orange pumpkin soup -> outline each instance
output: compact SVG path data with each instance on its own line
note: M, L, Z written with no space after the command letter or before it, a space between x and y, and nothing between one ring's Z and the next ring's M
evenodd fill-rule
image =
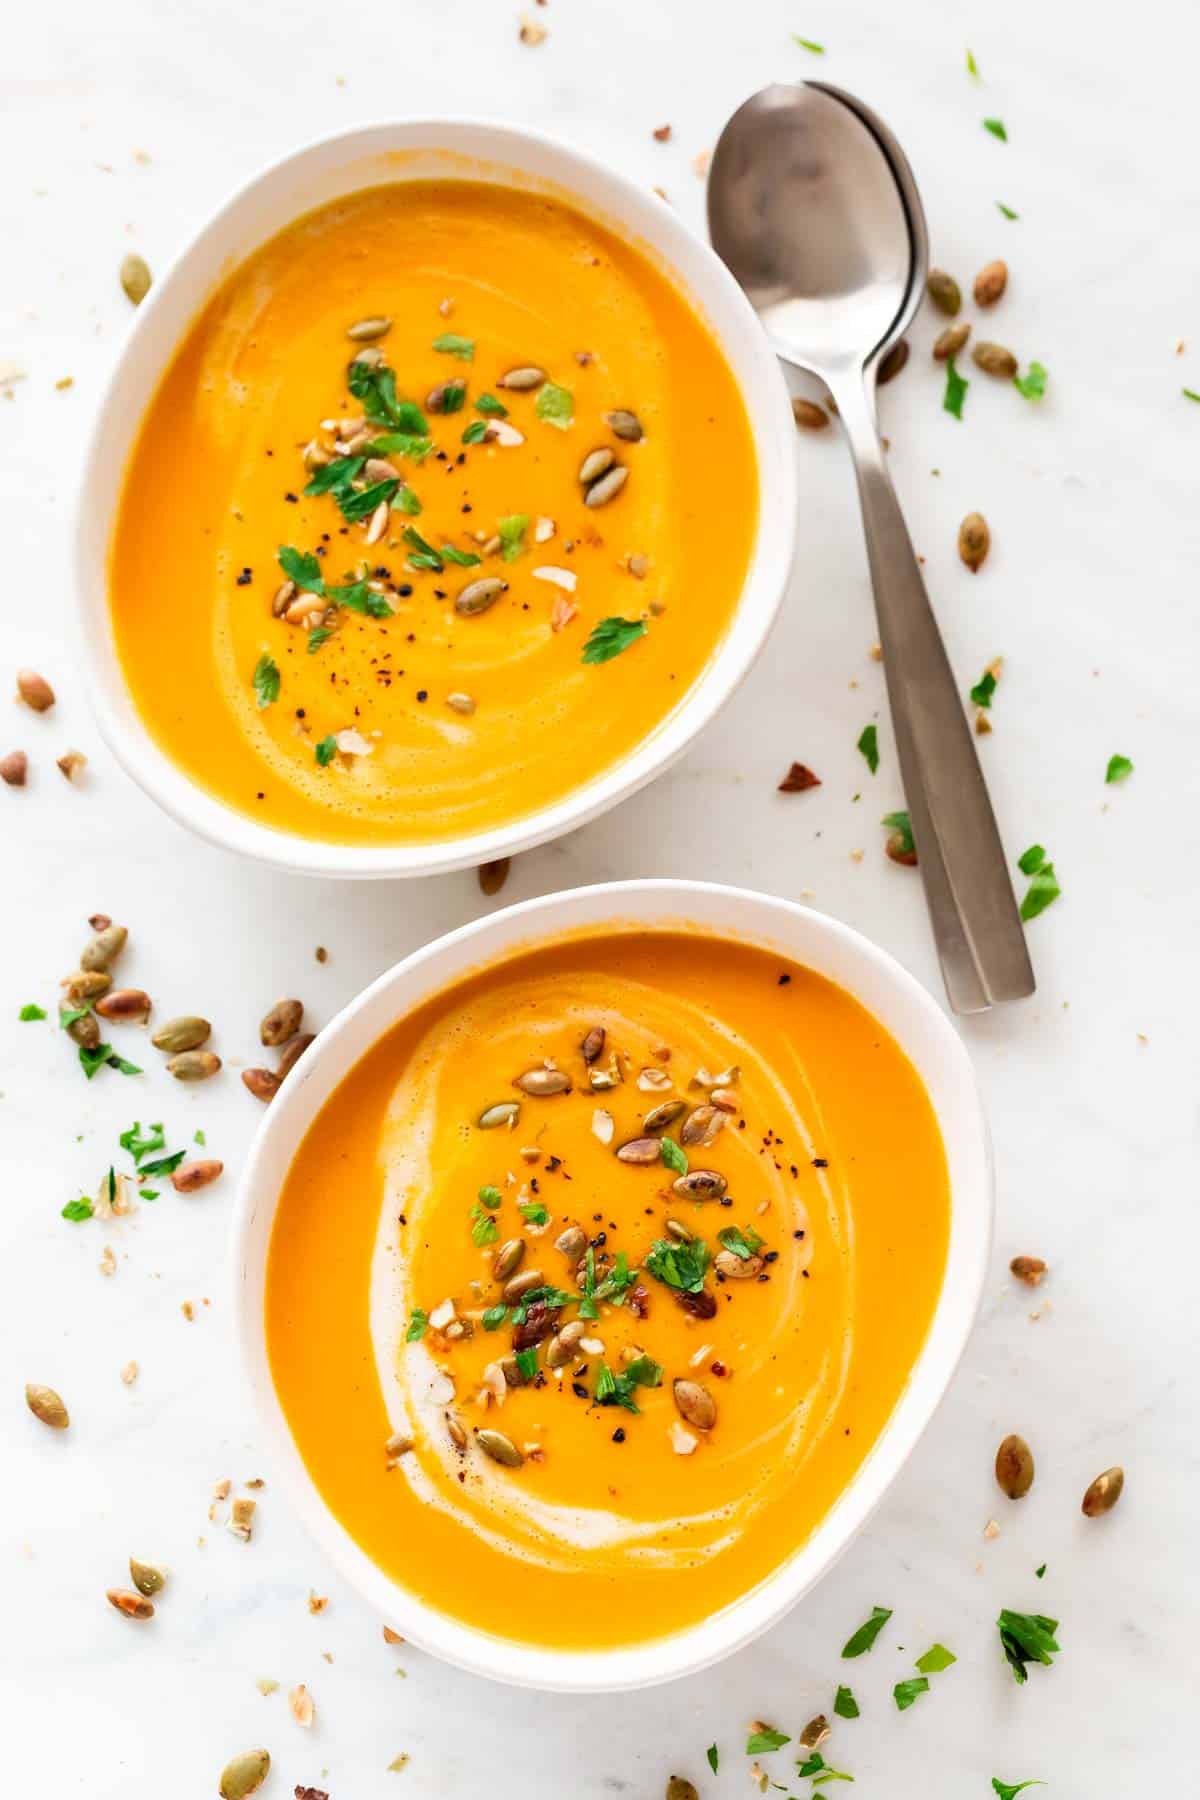
M110 554L110 604L118 653L137 707L158 744L196 783L255 820L311 838L365 845L418 843L500 826L558 801L631 753L683 701L726 633L747 570L758 505L755 453L740 393L716 342L679 292L637 249L559 201L468 181L403 183L369 190L305 217L261 248L226 280L191 327L150 405L128 467Z
M918 1074L883 1028L839 987L763 950L690 932L629 930L560 940L489 966L419 1007L378 1042L326 1102L292 1161L272 1234L266 1290L267 1345L278 1396L311 1476L334 1514L380 1566L435 1607L497 1637L579 1649L615 1646L681 1630L727 1605L775 1570L818 1526L877 1440L907 1381L933 1316L944 1272L949 1226L948 1174L938 1127Z

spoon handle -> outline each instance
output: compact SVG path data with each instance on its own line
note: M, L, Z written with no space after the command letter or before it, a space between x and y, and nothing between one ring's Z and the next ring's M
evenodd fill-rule
M1027 997L1035 991L1034 976L999 833L965 713L884 458L870 393L857 375L839 385L835 398L855 463L897 750L936 944L951 1005L956 1012L979 1012L996 1002Z

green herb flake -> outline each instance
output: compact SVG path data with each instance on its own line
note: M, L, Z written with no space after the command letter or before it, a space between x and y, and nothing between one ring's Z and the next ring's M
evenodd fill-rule
M470 567L480 565L481 557L473 551L464 551L450 544L442 544L440 554L444 561L458 567Z
M475 341L453 333L443 333L433 340L432 347L436 352L453 356L461 360L469 362L473 360L475 349Z
M997 686L996 675L988 668L976 684L970 689L969 697L976 706L990 710L992 698Z
M883 826L900 834L902 841L901 848L906 853L912 853L915 848L910 815L906 809L884 815L880 821Z
M921 1694L929 1691L929 1680L922 1675L897 1682L893 1688L893 1695L898 1711L907 1710Z
M719 1752L717 1744L715 1742L706 1749L706 1758L713 1773L717 1773L719 1765Z
M708 1261L708 1249L702 1240L694 1239L689 1243L683 1244L661 1239L654 1242L645 1259L645 1268L651 1276L665 1285L684 1292L697 1292L701 1290Z
M822 44L793 33L792 40L796 45L814 55L823 55L827 52Z
M1192 402L1200 403L1200 392L1186 387L1181 390L1184 397L1188 398Z
M546 1225L549 1221L549 1212L545 1205L539 1201L521 1202L518 1209L526 1222L533 1226L538 1227Z
M316 743L314 750L315 760L318 766L325 767L331 763L337 751L336 736L328 735Z
M473 1244L477 1247L482 1248L496 1241L499 1235L498 1223L492 1214L477 1202L471 1208L469 1216L472 1223L471 1236Z
M1046 1573L1047 1565L1048 1564L1044 1563L1034 1570L1036 1579L1043 1579Z
M412 553L409 560L414 567L439 572L443 569L442 558L414 527L405 527L402 537Z
M503 403L490 393L485 392L477 397L474 402L476 410L489 417L508 417L508 409Z
M81 1197L67 1202L61 1210L61 1216L71 1222L81 1222L92 1217L94 1213L94 1202L86 1196Z
M838 1685L833 1705L833 1710L836 1716L847 1719L852 1719L860 1716L860 1709L851 1689L844 1685Z
M281 680L279 668L268 652L263 652L255 666L252 677L252 685L255 693L258 710L263 710L279 699Z
M764 1241L751 1227L744 1230L735 1225L720 1230L717 1235L719 1243L741 1260L748 1261L754 1256Z
M756 1755L775 1751L791 1741L789 1736L769 1727L764 1727L750 1734L746 1744L746 1755Z
M398 490L392 504L394 510L411 517L419 516L423 510L421 501L415 492L406 484L402 484Z
M323 596L325 589L319 560L313 553L303 553L290 546L280 546L277 554L280 567L286 577L302 590Z
M970 382L958 373L954 357L949 357L946 362L946 380L943 401L943 409L961 421L963 416L963 406Z
M1104 781L1110 785L1124 781L1133 771L1135 764L1125 755L1115 754L1109 758ZM46 1016L35 1009L30 1016ZM22 1017L26 1016L28 1009L22 1009Z
M1033 875L1030 885L1020 905L1020 918L1027 923L1045 910L1062 894L1052 862L1044 861Z
M592 630L584 646L581 659L584 664L599 664L611 660L626 650L639 639L647 634L648 626L645 620L630 620L615 615L600 621Z
M975 79L981 79L979 69L975 57L969 47L966 51L966 68L969 75Z
M1007 142L1007 131L1003 121L997 118L989 118L982 121L983 128L1000 141Z
M846 1772L840 1771L828 1765L819 1751L814 1751L804 1761L797 1764L798 1774L803 1778L811 1778L814 1792L823 1786L834 1781L853 1782L855 1778Z
M414 1307L406 1333L406 1342L416 1342L422 1339L428 1327L428 1313L423 1309Z
M1028 848L1018 859L1018 866L1022 873L1029 875L1033 874L1042 867L1046 860L1046 852L1043 846L1035 843Z
M481 1322L484 1329L490 1331L497 1329L503 1324L507 1313L507 1305L500 1303L485 1310L482 1316Z
M538 1370L537 1355L537 1349L535 1345L517 1352L515 1358L517 1366L524 1380L529 1383L536 1378Z
M479 1188L477 1198L481 1204L491 1210L498 1208L502 1202L502 1195L500 1190L493 1185L484 1185Z
M663 1164L674 1173L680 1175L687 1174L689 1165L686 1153L676 1141L665 1134L660 1140L660 1153Z
M461 441L463 445L475 445L485 440L488 428L486 422L482 420L476 420L469 423L462 432Z
M916 1661L915 1667L925 1675L942 1672L957 1660L956 1656L940 1643L936 1643Z
M416 432L399 431L385 434L371 443L369 447L372 454L381 457L401 455L418 462L422 461L433 450L432 438L428 435L424 421L421 417L421 429Z
M572 422L573 410L573 398L570 391L552 382L545 382L539 390L535 404L535 411L538 418L560 430L566 430Z
M350 393L362 403L365 415L373 423L391 427L395 432L418 438L428 433L428 425L420 409L412 402L400 400L396 393L395 371L386 367L373 366L355 359L349 364L347 376Z
M162 1122L151 1124L144 1133L139 1121L135 1121L133 1125L119 1135L118 1143L133 1156L135 1163L140 1165L143 1158L160 1149L166 1149L166 1140Z
M155 1201L159 1196L159 1190L147 1188L138 1188L139 1195L143 1200L150 1201Z
M1028 400L1036 401L1044 397L1049 373L1042 364L1035 360L1030 363L1027 373L1023 376L1018 375L1013 378L1013 385Z
M337 497L349 491L352 483L360 475L366 460L364 455L335 457L315 471L304 489L305 496L319 496L329 493Z
M339 504L344 517L349 522L357 522L369 518L381 504L390 503L401 485L397 477L381 479L361 490L350 490L339 497Z
M993 1789L999 1800L1014 1800L1017 1795L1025 1789L1034 1785L1045 1785L1044 1781L1036 1779L1029 1779L1013 1784L1006 1783L997 1777L992 1777L991 1782Z
M1004 218L1010 221L1015 221L1019 220L1020 216L1017 212L1002 202L998 201L996 203L997 208Z
M501 543L501 553L504 561L510 562L518 558L525 548L524 537L530 521L528 515L509 515L499 519L497 528Z
M843 1659L855 1658L871 1649L884 1626L892 1616L892 1611L875 1605L869 1618L853 1633L844 1646L841 1653Z
M79 1045L78 1053L79 1061L87 1079L91 1080L99 1069L107 1064L123 1074L134 1075L142 1073L141 1068L129 1062L117 1054L111 1045L102 1043L91 1049Z
M31 1022L45 1020L48 1016L46 1011L35 1003L27 1003L20 1008L18 1017L21 1022Z
M187 1151L181 1150L167 1156L138 1164L139 1177L150 1178L171 1175L185 1159Z
M319 627L314 629L308 634L307 653L312 656L333 634L330 628L324 627Z
M1060 1647L1056 1640L1058 1622L1042 1615L1028 1614L1002 1609L996 1621L1004 1654L1018 1684L1026 1683L1028 1663L1035 1662L1049 1666Z
M862 732L857 742L857 748L864 758L872 775L876 774L879 764L879 756L877 740L877 727L873 724L869 724Z

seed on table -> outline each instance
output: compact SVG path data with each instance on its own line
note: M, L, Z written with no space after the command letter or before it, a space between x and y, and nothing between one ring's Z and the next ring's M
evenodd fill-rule
M150 1014L152 1003L149 995L142 990L130 988L109 990L95 1002L95 1010L101 1017L121 1022L144 1023Z
M926 286L928 296L935 307L944 314L950 317L956 316L961 309L962 299L959 284L946 272L940 269L932 269L928 275Z
M545 1285L545 1277L539 1269L528 1269L510 1279L503 1288L502 1293L505 1304L516 1307L528 1292Z
M131 1556L129 1562L130 1574L134 1586L140 1594L150 1597L161 1591L165 1585L166 1579L165 1573L153 1565L143 1562Z
M877 378L877 385L884 385L898 376L909 360L909 346L906 340L901 339L889 350L880 363Z
M122 261L119 272L120 284L126 296L134 306L140 305L150 290L152 283L151 272L145 260L138 254L130 253Z
M524 1458L517 1446L504 1434L495 1430L486 1428L478 1431L477 1440L479 1446L489 1458L507 1467L514 1468L522 1466Z
M1096 1477L1086 1490L1082 1500L1081 1509L1085 1516L1094 1517L1107 1513L1116 1505L1122 1494L1124 1482L1124 1470L1119 1466L1114 1466Z
M763 1268L763 1258L755 1254L745 1258L728 1249L721 1249L714 1258L714 1269L728 1280L748 1280L757 1276Z
M665 1794L665 1800L699 1800L698 1791L691 1781L677 1775L672 1775L668 1778Z
M629 472L623 465L615 465L589 486L585 495L585 505L595 508L606 504L617 496L627 481Z
M943 330L936 340L932 348L933 358L938 361L944 361L958 354L966 344L971 332L971 325L966 322L960 322Z
M217 1159L199 1159L183 1163L171 1174L171 1182L176 1191L186 1193L198 1191L214 1182L223 1172L223 1162Z
M974 283L974 298L977 305L984 308L994 305L1005 292L1008 276L1007 264L1000 258L987 264L978 274Z
M270 1047L282 1045L299 1031L303 1013L303 1003L297 999L281 999L270 1008L260 1022L260 1040L263 1045Z
M644 430L636 414L626 409L616 409L605 415L609 427L620 440L631 442L640 442L644 436Z
M520 1102L505 1101L489 1106L478 1115L477 1124L480 1129L494 1129L504 1126L514 1127L520 1115Z
M586 487L612 467L615 461L615 453L609 447L601 447L591 451L585 456L578 473L579 482Z
M275 1096L281 1084L279 1076L273 1071L264 1067L250 1067L241 1072L242 1083L253 1096L264 1103L269 1103Z
M454 602L455 610L461 617L476 617L489 610L508 588L508 583L500 577L484 577L468 583L457 595Z
M112 977L104 970L80 970L67 977L62 984L66 999L73 1004L88 1000L92 1000L111 989Z
M1015 376L1018 369L1017 357L1005 347L986 341L975 343L972 352L973 360L983 371L993 377L1007 379Z
M497 386L516 391L531 391L541 386L547 379L545 371L535 366L530 365L512 369L498 378Z
M525 1252L525 1241L519 1238L506 1241L497 1251L492 1266L492 1274L497 1281L504 1282L516 1272L522 1262Z
M96 1049L101 1041L100 1026L93 1012L86 1012L65 1027L67 1033L76 1044L88 1049Z
M661 1155L661 1141L656 1137L643 1136L625 1142L617 1148L616 1155L618 1159L625 1163L637 1166L649 1166L658 1162Z
M1033 1454L1025 1440L1017 1434L1009 1434L1001 1443L997 1451L995 1461L995 1474L997 1483L1006 1496L1014 1500L1024 1497L1032 1486L1035 1471Z
M583 1256L587 1246L586 1233L577 1225L573 1225L567 1227L555 1241L555 1248L573 1265Z
M176 1079L186 1082L196 1082L208 1079L221 1068L221 1059L210 1051L197 1050L180 1053L170 1058L166 1066L169 1073Z
M127 940L127 929L119 925L112 925L96 933L86 946L80 957L80 969L85 972L108 971L112 963L117 959Z
M122 1613L125 1617L141 1620L152 1618L155 1612L155 1607L150 1599L136 1592L114 1588L107 1590L107 1598L112 1606Z
M55 703L55 694L49 682L38 672L29 668L23 668L17 671L16 684L19 698L34 711L41 713L50 709Z
M710 1430L716 1419L716 1404L708 1390L701 1384L687 1379L676 1379L673 1384L673 1397L677 1409L686 1422L695 1428L704 1431Z
M166 1021L151 1037L152 1046L162 1051L171 1054L200 1048L211 1035L212 1027L209 1021L198 1015L182 1015Z
M504 857L480 865L477 871L478 884L483 894L489 897L493 897L502 890L507 880L511 865L511 858Z
M227 1764L220 1777L219 1794L222 1800L246 1800L263 1784L271 1765L271 1759L268 1751L260 1748L248 1751L235 1757Z
M372 316L358 321L347 329L346 336L353 341L361 343L369 343L382 338L390 331L392 322L390 318L379 316Z
M67 1408L60 1395L53 1389L47 1386L29 1383L25 1387L25 1397L28 1408L42 1423L55 1430L67 1429L70 1421Z
M960 558L966 567L973 572L977 572L987 556L990 546L990 530L984 517L979 512L972 512L963 519L958 536L958 549Z
M813 431L825 429L830 425L830 415L823 407L808 399L796 396L792 398L791 405L794 419L797 426L802 429Z
M292 1038L284 1048L278 1062L276 1071L279 1081L283 1081L315 1039L315 1033L302 1033Z
M527 1071L515 1079L513 1084L532 1097L548 1097L568 1093L572 1088L571 1078L562 1070L538 1067Z

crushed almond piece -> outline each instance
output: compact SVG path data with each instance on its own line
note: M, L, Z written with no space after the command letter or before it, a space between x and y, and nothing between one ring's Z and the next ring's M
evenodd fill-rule
M405 1768L410 1759L407 1753L400 1753L392 1762L387 1765L388 1772L400 1772Z
M382 1627L383 1638L385 1642L392 1645L402 1645L406 1641L402 1636L386 1625Z
M539 24L525 17L520 24L518 35L521 43L529 47L535 47L544 42L548 35L547 29Z
M212 1492L212 1498L216 1501L222 1501L227 1499L232 1489L232 1480L225 1478L215 1482Z
M249 1542L252 1535L254 1517L257 1509L257 1501L244 1497L238 1497L232 1502L231 1515L227 1528L230 1532L244 1542Z
M315 1591L310 1589L308 1608L310 1614L319 1614L325 1610L329 1603L328 1597L319 1595Z
M288 1697L291 1714L296 1723L305 1729L311 1728L315 1715L315 1707L312 1698L304 1684L300 1684L291 1690Z
M131 1360L122 1367L120 1374L120 1378L125 1385L132 1385L137 1379L139 1372L139 1366L136 1360Z
M280 1684L276 1679L262 1677L256 1681L256 1686L259 1692L265 1697L269 1696L278 1690Z
M116 1257L111 1246L107 1244L104 1249L98 1266L101 1273L106 1276L111 1276L115 1274L117 1269Z
M999 1536L1000 1532L1000 1528L998 1522L993 1519L989 1519L984 1528L983 1532L984 1538L990 1541Z
M654 129L652 133L653 138L656 142L663 143L670 141L672 133L672 128L670 124L665 124Z

